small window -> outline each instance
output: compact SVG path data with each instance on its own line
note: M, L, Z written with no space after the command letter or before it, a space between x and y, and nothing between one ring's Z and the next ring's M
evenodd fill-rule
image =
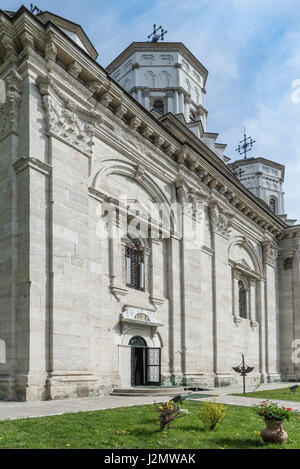
M142 249L139 241L128 237L126 245L126 282L128 287L134 289L142 291L144 290L144 258Z
M269 204L270 210L274 213L276 213L276 199L272 197L271 199L270 197Z
M239 316L242 318L247 318L247 290L243 281L239 281Z
M153 105L153 109L162 114L164 114L164 105L162 101L161 100L157 100L155 101L154 101Z

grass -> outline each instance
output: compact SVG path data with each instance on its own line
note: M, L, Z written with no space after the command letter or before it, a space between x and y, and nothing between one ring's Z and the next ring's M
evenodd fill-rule
M152 405L99 411L23 420L0 422L0 449L84 449L92 448L117 449L233 449L262 449L266 448L261 439L259 433L265 426L263 420L256 416L251 408L232 406L227 406L227 415L222 423L215 432L207 431L199 419L200 402L185 402L183 408L188 409L189 413L178 418L169 431L160 431L157 422L158 414ZM268 448L278 448L293 449L300 448L300 420L296 418L285 424L284 428L289 433L289 441L284 447L273 445Z
M261 391L246 393L246 397L252 397L256 398L269 399L282 400L289 401L300 402L300 388L298 389L297 390L295 394L288 388L284 388L280 389L277 389ZM237 394L240 395L244 395L242 394Z

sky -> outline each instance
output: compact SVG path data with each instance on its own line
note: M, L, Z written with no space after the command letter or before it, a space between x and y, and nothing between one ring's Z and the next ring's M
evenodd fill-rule
M256 141L251 156L270 159L286 166L285 193L286 212L290 218L297 218L300 224L300 15L300 0L185 0L181 2L174 0L84 0L38 0L37 6L42 10L48 10L80 24L99 52L99 63L105 67L133 41L146 41L155 24L162 25L168 32L166 41L183 42L209 71L207 86L206 106L208 110L208 131L219 133L218 142L228 144L225 154L234 160L239 158L235 150L243 135L244 125L248 134ZM0 5L2 9L16 11L22 4L14 0L3 0ZM30 2L23 4L30 8Z

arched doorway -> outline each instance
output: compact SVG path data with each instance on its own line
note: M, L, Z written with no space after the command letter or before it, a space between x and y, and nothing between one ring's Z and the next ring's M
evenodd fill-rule
M161 348L149 348L145 339L140 336L135 336L130 339L129 344L132 347L131 352L131 382L132 386L159 385L161 384Z

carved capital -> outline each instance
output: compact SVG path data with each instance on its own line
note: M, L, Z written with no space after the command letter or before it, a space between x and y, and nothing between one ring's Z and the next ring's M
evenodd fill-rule
M22 78L15 70L11 70L11 72L7 75L5 79L6 93L6 100L4 104L0 104L0 141L4 138L11 132L18 133L18 127L19 107L21 100L21 90Z
M227 211L220 207L216 201L212 201L209 205L209 211L211 226L212 231L217 234L224 237L224 238L228 239L230 235L232 226L233 215L231 212Z
M263 261L265 265L267 264L274 268L278 267L277 266L278 254L278 250L270 241L266 241L262 243L263 245Z

